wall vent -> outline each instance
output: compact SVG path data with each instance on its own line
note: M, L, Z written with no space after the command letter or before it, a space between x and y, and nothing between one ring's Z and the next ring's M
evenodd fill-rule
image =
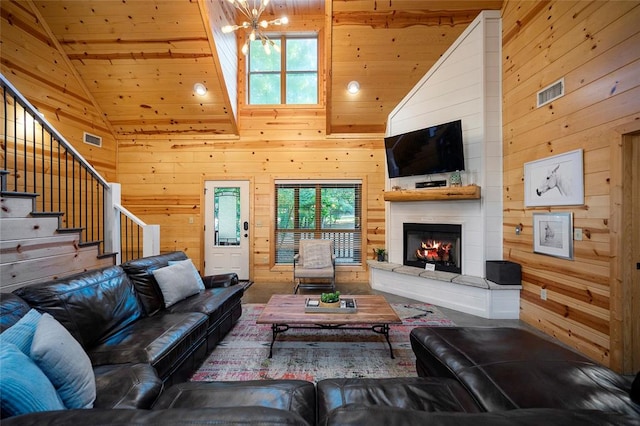
M85 132L83 134L83 142L92 145L99 147L103 146L102 145L102 137Z
M563 78L540 90L537 94L537 106L538 108L559 98L564 96L564 80Z

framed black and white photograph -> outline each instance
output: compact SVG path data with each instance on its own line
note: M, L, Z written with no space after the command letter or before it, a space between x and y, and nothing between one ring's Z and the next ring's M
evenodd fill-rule
M525 207L549 206L584 205L583 149L573 151L530 162L524 164Z
M533 227L534 253L542 254L567 259L573 259L573 232L572 213L533 213Z

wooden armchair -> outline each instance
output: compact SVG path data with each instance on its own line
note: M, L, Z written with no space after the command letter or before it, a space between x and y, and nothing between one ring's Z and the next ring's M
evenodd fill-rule
M335 292L335 258L333 241L325 239L304 239L299 241L299 251L294 257L293 269L294 277L294 294L296 294L299 288L306 289L329 289Z

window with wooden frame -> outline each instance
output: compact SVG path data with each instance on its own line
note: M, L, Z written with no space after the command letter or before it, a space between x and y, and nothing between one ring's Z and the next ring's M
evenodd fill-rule
M358 181L335 181L313 182L277 181L275 187L275 215L276 219L275 232L275 264L293 264L293 255L298 252L299 240L317 238L334 240L334 252L337 264L358 265L362 263L362 238L361 225L362 183Z
M267 105L278 104L301 105L318 104L318 38L316 34L294 36L290 35L268 36L282 52L276 53L271 48L269 54L260 39L250 42L248 56L248 105Z

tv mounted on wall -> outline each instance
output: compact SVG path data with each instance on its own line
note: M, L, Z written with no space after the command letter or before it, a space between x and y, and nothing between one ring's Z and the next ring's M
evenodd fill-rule
M464 170L464 155L461 120L451 122L427 128L385 138L386 155L389 178L442 173Z

